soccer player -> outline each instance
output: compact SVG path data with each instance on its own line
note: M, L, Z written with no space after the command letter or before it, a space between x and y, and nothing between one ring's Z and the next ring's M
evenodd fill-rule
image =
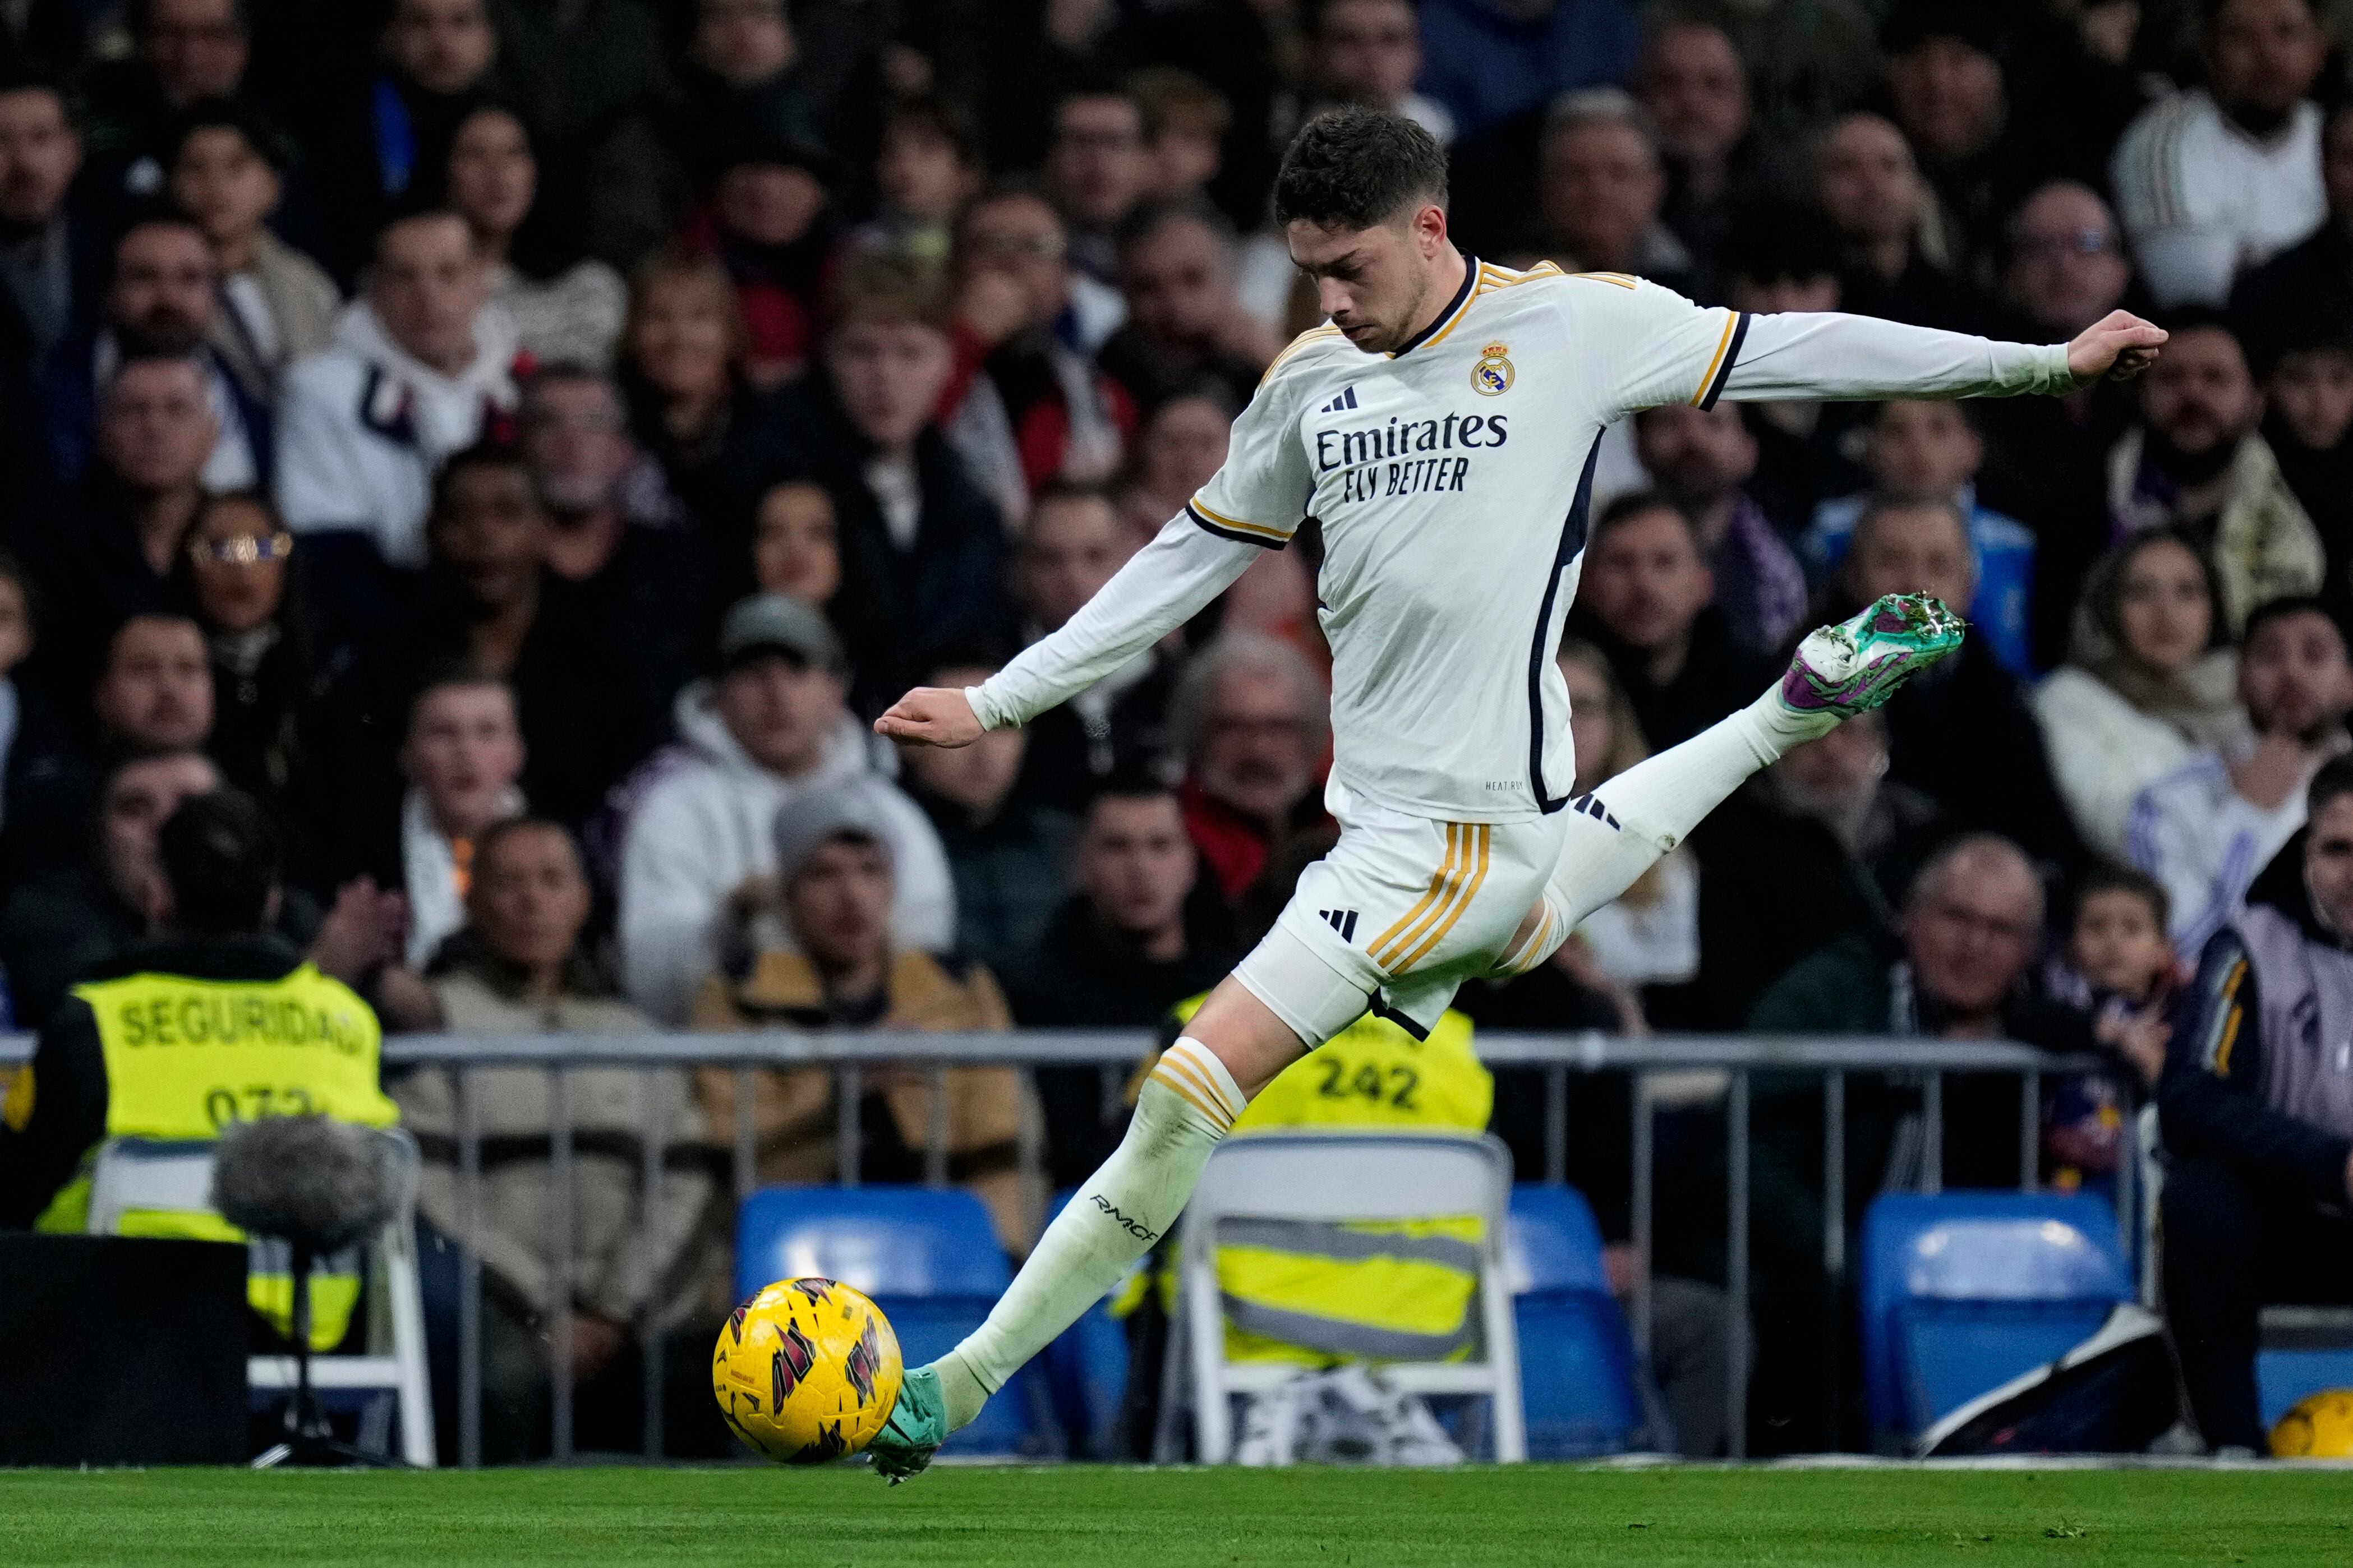
M1424 130L1395 114L1345 107L1314 120L1293 142L1277 179L1276 219L1330 318L1278 356L1233 431L1229 458L1210 483L1070 622L977 688L913 689L876 722L884 736L955 747L1065 701L1186 621L1311 520L1320 526L1319 617L1333 651L1335 758L1326 799L1342 836L1304 874L1273 930L1208 998L1147 1079L1124 1141L1058 1216L987 1321L944 1358L909 1372L872 1460L894 1482L916 1472L1018 1368L1078 1319L1177 1217L1209 1153L1259 1088L1369 1009L1419 1034L1435 1023L1462 980L1535 968L1757 769L1868 707L1960 644L1962 623L1933 599L1898 595L1803 641L1785 679L1746 709L1572 801L1567 692L1553 658L1580 568L1596 450L1604 428L1639 410L1676 401L2053 394L2146 367L2166 334L2119 311L2065 345L2029 347L1833 314L1761 316L1702 307L1630 275L1509 270L1464 257L1448 241L1445 158Z

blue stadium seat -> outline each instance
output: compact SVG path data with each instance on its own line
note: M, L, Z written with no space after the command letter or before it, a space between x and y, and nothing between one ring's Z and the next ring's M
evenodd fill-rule
M735 1279L739 1300L776 1279L812 1275L834 1279L862 1291L878 1302L895 1331L909 1366L934 1360L980 1323L1011 1279L987 1211L975 1196L962 1190L872 1184L849 1189L828 1186L777 1186L757 1191L742 1204L737 1220ZM952 1456L987 1457L1029 1452L1040 1446L1032 1415L1036 1393L1026 1372L988 1405L980 1417L951 1438L943 1452Z
M2135 1299L2112 1208L2090 1194L1963 1192L1931 1195L1890 1194L1873 1202L1863 1226L1859 1291L1866 1391L1873 1427L1882 1433L1913 1437L1956 1407L2060 1356L2099 1329L2114 1305Z
M1112 1315L1106 1302L1098 1302L1076 1323L1050 1344L1040 1357L1053 1411L1075 1458L1107 1458L1116 1423L1125 1397L1130 1369L1130 1348L1124 1325ZM1054 1194L1049 1205L1047 1222L1059 1215L1076 1189L1066 1189Z
M1588 1204L1574 1188L1520 1183L1511 1192L1506 1270L1519 1292L1514 1300L1530 1459L1565 1459L1626 1451L1641 1441L1646 1423L1637 1382L1637 1354L1626 1321L1608 1286L1602 1264L1602 1240Z

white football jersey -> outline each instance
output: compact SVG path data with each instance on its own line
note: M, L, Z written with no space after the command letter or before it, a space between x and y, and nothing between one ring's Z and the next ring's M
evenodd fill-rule
M1580 568L1596 451L1604 427L1632 411L1674 400L1710 405L1739 354L1746 319L1731 310L1702 310L1672 291L1625 275L1566 275L1548 262L1525 274L1472 260L1459 296L1419 338L1393 353L1366 353L1329 325L1306 333L1280 357L1235 427L1227 464L1190 505L1200 526L1239 540L1282 545L1310 518L1320 525L1319 618L1333 652L1334 783L1356 798L1446 820L1509 822L1557 808L1575 777L1566 686L1553 660Z
M1227 463L1178 517L1071 621L967 695L984 728L1021 722L1091 684L1199 610L1241 574L1256 548L1283 548L1311 519L1320 527L1319 616L1333 654L1334 809L1354 800L1456 823L1518 821L1559 809L1574 778L1566 684L1553 660L1581 566L1596 460L1604 429L1633 411L1681 400L1705 407L1718 398L1945 396L2071 389L2065 346L2031 347L1838 314L1760 316L1699 307L1670 290L1623 274L1566 275L1549 262L1519 273L1469 258L1463 285L1429 328L1394 353L1365 353L1328 324L1301 336L1279 357L1234 426Z

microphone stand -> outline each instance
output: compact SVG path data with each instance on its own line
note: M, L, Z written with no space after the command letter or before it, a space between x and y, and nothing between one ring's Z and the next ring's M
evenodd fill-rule
M290 1334L297 1371L297 1384L285 1408L282 1439L252 1461L252 1468L260 1469L287 1465L307 1468L407 1468L401 1458L372 1453L338 1440L326 1413L316 1397L311 1380L311 1308L310 1279L313 1263L313 1249L305 1242L290 1240L292 1282Z

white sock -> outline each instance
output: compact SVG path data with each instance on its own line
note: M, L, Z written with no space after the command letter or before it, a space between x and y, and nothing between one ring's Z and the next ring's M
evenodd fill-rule
M1179 1215L1209 1154L1247 1104L1245 1098L1221 1062L1198 1040L1182 1037L1164 1054L1145 1084L1125 1138L1102 1167L1074 1194L982 1325L932 1366L939 1373L949 1429L958 1429L976 1418L989 1395L1113 1288L1134 1262L1159 1240Z

